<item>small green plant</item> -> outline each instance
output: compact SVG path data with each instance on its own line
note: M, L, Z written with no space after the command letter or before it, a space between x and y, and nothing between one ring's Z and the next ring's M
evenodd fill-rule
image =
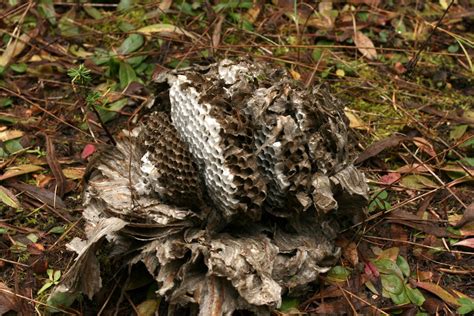
M371 212L378 210L388 210L391 208L391 204L387 201L388 197L388 192L384 189L382 192L376 193L372 196L371 201L368 207L368 211Z
M38 290L37 294L39 295L54 285L56 285L58 284L61 277L61 271L59 270L48 269L47 272L48 277L48 281Z
M468 314L472 312L474 312L474 300L471 299L466 297L463 297L458 299L458 302L461 306L457 309L457 313L458 313L462 315Z
M69 69L68 71L68 75L71 79L71 83L74 84L86 85L89 84L92 80L92 78L90 74L90 70L87 68L82 64L81 63L78 67Z

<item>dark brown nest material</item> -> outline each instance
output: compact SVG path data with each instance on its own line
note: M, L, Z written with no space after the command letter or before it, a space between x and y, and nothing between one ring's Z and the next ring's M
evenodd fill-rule
M105 242L113 245L112 258L127 260L130 265L142 261L159 286L158 294L164 297L170 306L198 306L198 315L231 315L234 310L248 310L263 315L280 306L282 295L302 293L338 260L340 250L333 243L342 220L352 217L363 209L368 194L364 177L352 164L347 122L339 102L320 86L308 91L302 88L290 78L285 70L265 64L225 61L205 67L196 67L164 73L156 79L156 100L151 112L140 125L121 139L115 148L102 153L91 168L84 196L84 217L87 222L88 240L74 239L69 246L80 255L53 295L83 293L92 298L101 287L100 269L95 251Z

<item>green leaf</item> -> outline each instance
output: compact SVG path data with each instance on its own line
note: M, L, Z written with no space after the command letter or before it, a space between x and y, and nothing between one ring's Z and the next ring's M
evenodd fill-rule
M68 307L72 305L72 304L76 299L78 295L73 293L67 292L52 291L54 292L48 297L47 304L49 305L48 310L49 312L53 313L57 313L60 311L54 308L55 307Z
M17 139L12 139L5 142L4 143L4 147L8 153L13 154L18 152L24 149L22 145L21 144L21 138L15 138Z
M400 278L403 278L403 274L397 264L393 261L389 259L381 259L373 261L374 264L381 273L390 274L394 274Z
M36 243L38 240L38 236L32 233L29 234L25 237L31 241L31 242Z
M440 186L438 185L429 178L421 175L409 175L402 178L401 183L404 186L410 189L419 190L426 188L436 188Z
M65 229L63 226L56 226L52 228L47 232L49 233L56 234L60 234L64 233Z
M51 281L49 281L45 283L40 289L41 290L38 290L37 294L39 295L48 289L53 285L53 282Z
M0 201L9 206L15 209L19 209L20 207L20 203L14 194L8 189L0 185Z
M137 77L135 71L132 66L126 63L122 62L120 63L119 72L119 77L121 90L122 89L126 87L132 82L137 80Z
M118 5L117 8L118 12L119 11L129 10L132 6L134 4L134 0L121 0Z
M471 299L466 297L462 297L458 299L458 303L461 305L457 310L458 313L462 315L470 313L474 311L474 301Z
M395 294L397 295L402 293L404 288L404 284L401 278L394 274L382 274L381 277L382 287L387 291L390 293Z
M398 256L396 260L396 263L402 272L405 277L408 277L410 274L410 268L408 264L408 263L404 257L400 256Z
M54 273L53 277L53 281L56 283L58 282L61 276L61 272L60 270L56 270Z
M59 22L58 26L62 36L67 37L74 37L80 35L80 30L78 26L73 23L73 15L72 13L68 13L64 15L63 15Z
M27 65L24 63L20 63L18 64L14 64L10 65L10 67L14 72L21 73L25 73L27 69Z
M467 123L466 125L458 125L453 127L450 132L449 137L452 140L457 140L461 138L465 133L468 127Z
M450 45L447 50L449 51L447 52L454 53L458 52L459 48L459 46L456 42L455 44Z
M372 282L370 280L366 282L365 283L366 287L373 293L377 295L379 295L379 293Z
M84 11L90 16L95 19L98 20L103 18L103 16L101 12L96 8L91 6L83 6Z
M118 53L123 55L131 53L137 50L144 45L144 37L140 34L131 34L122 42L121 46L117 49Z
M336 266L332 268L331 269L327 275L328 279L333 280L331 281L339 282L347 280L348 276L350 275L350 271L344 267L340 266Z
M397 294L389 293L389 295L394 304L398 305L402 305L410 303L410 301L406 293L402 289L401 293Z
M116 111L120 111L127 103L129 101L125 98L114 102L106 107L100 106L96 106L97 109L103 122L105 123L113 119L117 115Z
M278 310L284 313L287 312L297 309L298 309L299 303L299 302L297 299L293 298L284 297L281 304L280 308Z
M56 15L53 2L52 0L40 0L38 6L38 10L40 14L48 20L51 25L56 25L57 21L56 20Z
M422 293L417 289L412 289L409 285L405 285L405 291L410 301L414 304L418 306L422 306L423 302L424 304L425 299Z
M0 98L0 107L7 107L12 105L13 103L12 99L7 97L3 97L5 98Z

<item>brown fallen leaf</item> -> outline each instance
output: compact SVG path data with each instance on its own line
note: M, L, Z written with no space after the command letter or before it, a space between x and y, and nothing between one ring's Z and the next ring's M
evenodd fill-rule
M58 160L56 156L55 151L54 145L51 138L46 134L41 132L40 134L45 138L46 148L47 152L46 159L51 170L56 180L57 189L56 191L58 196L62 198L64 196L66 183L66 179L64 175Z
M19 55L24 49L31 38L35 37L39 30L35 29L27 33L22 34L19 38L13 38L8 44L2 55L0 57L0 67L5 67L11 62L13 58Z
M416 286L425 290L437 296L443 300L445 302L451 305L458 306L460 305L456 297L455 297L447 291L440 286L436 284L429 282L416 282Z
M458 242L453 245L455 246L462 246L472 248L474 248L474 238L469 238Z
M9 140L18 138L23 136L24 134L24 132L19 130L5 130L0 132L0 141L2 141L4 142Z
M212 36L212 43L213 47L215 47L219 46L221 39L222 30L222 26L224 21L225 16L224 15L220 15L217 17L217 21L215 24L214 30Z
M9 288L5 283L1 282L0 283L0 315L6 314L7 312L12 311L18 311L19 309L17 299L12 289Z
M362 55L370 60L376 59L377 57L377 53L374 45L370 38L368 37L360 31L356 31L353 37L354 42L359 51L363 54Z
M396 172L391 172L393 173L388 173L388 174L381 177L380 176L379 182L385 184L389 185L394 183L398 181L401 177L400 173Z
M427 164L423 165L418 163L414 163L412 164L408 164L399 168L395 170L395 172L402 173L429 173L431 169Z
M466 209L464 212L463 216L456 225L453 226L456 228L460 228L467 224L468 223L474 221L474 203L471 203Z
M390 148L396 147L402 142L410 139L410 137L401 135L393 135L387 138L376 142L371 145L364 150L355 161L355 164L358 164L370 158L375 156L384 150Z
M399 210L392 212L387 218L388 223L395 223L413 228L435 236L438 237L452 237L454 238L459 237L448 232L445 228L437 226L433 223L428 221L423 220L417 216L408 212Z
M432 144L426 139L421 137L413 137L413 143L421 150L426 153L431 157L436 157L437 155Z
M43 170L43 168L39 166L30 164L25 164L23 165L15 166L8 168L4 174L0 176L0 181L10 178L25 174L31 173L36 171Z
M24 192L29 196L38 200L54 208L66 209L66 206L62 199L54 194L55 193L46 189L37 187L32 185L20 182L13 181L9 181L7 184L8 186Z

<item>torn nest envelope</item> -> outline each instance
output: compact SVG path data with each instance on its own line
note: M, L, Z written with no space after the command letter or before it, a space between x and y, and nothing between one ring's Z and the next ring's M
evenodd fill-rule
M113 244L113 255L117 258L126 253L130 264L143 262L159 285L158 294L164 297L171 307L198 305L200 315L231 315L234 310L247 310L264 315L281 304L281 296L286 293L301 293L317 280L318 274L327 271L338 260L339 250L333 243L342 218L350 218L362 211L367 199L367 187L364 176L352 164L352 149L348 139L348 125L339 101L320 86L308 91L292 80L285 70L265 64L224 60L205 67L199 66L163 73L155 79L156 101L141 125L122 138L114 149L101 154L92 167L84 194L84 217L87 223L88 240L73 240L69 246L80 255L53 295L82 292L91 298L101 287L100 271L95 253L102 241ZM80 272L87 270L94 280Z

